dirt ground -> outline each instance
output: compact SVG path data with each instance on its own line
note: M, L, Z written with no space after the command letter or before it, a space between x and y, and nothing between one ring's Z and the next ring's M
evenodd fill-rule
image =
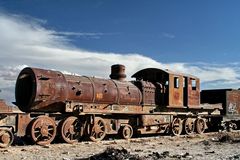
M143 160L147 159L151 160L160 159L221 159L230 159L228 160L240 159L240 143L239 141L240 135L239 131L234 133L215 133L200 135L175 137L165 136L134 138L130 140L106 140L98 143L90 142L82 142L74 144L52 144L48 146L29 145L23 146L13 146L4 149L0 149L0 159L12 160L16 160L20 159L25 160L35 159L42 160L76 160L89 159L93 160L98 159L114 159L118 160L122 159L137 160Z

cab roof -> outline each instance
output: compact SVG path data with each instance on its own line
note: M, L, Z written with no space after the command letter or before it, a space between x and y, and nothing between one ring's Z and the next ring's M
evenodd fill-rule
M195 79L198 79L198 77L188 74L184 74L176 72L174 72L170 70L167 69L165 70L157 68L145 68L147 69L143 69L137 72L131 76L133 78L146 80L151 81L155 81L159 80L162 76L163 75L169 75L180 76L187 77Z

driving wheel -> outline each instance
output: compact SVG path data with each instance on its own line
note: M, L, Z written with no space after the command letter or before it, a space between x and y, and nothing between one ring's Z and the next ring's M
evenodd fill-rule
M106 135L106 125L104 119L103 119L99 117L95 117L93 126L90 133L90 139L93 141L98 142L96 141L101 141Z
M176 136L180 135L182 132L182 127L183 129L182 124L182 120L179 118L174 118L173 122L172 123L171 129L173 134Z
M190 118L187 118L184 123L184 130L186 134L190 135L194 133L194 127L195 129L194 124L194 119Z
M51 143L54 139L56 135L56 125L54 120L47 116L40 116L35 119L34 119L30 125L30 135L33 142L40 145L47 145Z
M61 121L59 125L60 130L61 138L64 142L72 144L73 143L77 142L82 135L82 132L81 125L77 117L72 116L70 117L69 117Z
M196 121L196 132L199 134L205 133L204 132L206 128L206 123L204 119L202 118L198 118Z

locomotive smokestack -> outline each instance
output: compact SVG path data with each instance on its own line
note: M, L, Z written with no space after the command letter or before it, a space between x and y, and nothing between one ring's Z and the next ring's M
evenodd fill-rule
M125 70L125 66L120 64L116 64L111 66L111 71L110 78L115 80L124 81L126 77Z

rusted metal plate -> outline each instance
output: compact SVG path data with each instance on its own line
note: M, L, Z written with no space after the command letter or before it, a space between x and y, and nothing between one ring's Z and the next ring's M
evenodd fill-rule
M150 82L144 81L142 81L142 87L143 101L143 105L156 105L156 97L157 99L156 94L157 94L156 92L156 88L154 84Z
M197 78L185 77L187 78L187 82L189 82L185 85L187 85L187 91L189 91L185 94L183 95L187 97L187 103L186 105L190 108L199 108L200 102L200 80ZM195 84L193 83L195 80Z
M183 76L174 75L170 74L169 77L169 106L174 107L178 107L176 108L183 107Z
M118 81L113 80L117 87L118 93L118 103L116 104L125 105L140 105L142 100L142 95L139 89L134 85L130 82L126 82Z
M105 114L109 113L114 114L112 113L125 114L140 114L149 113L149 111L142 111L142 106L136 105L116 105L102 104L84 103L72 103L67 106L68 107L66 111L69 112L76 112L74 111L84 114L94 114L98 113Z
M16 115L16 130L17 136L25 136L27 133L27 128L31 120L30 114L22 113L20 115L20 113Z
M80 76L64 75L66 80L68 84L68 89L65 91L68 92L68 97L72 97L71 98L72 101L76 101L93 102L95 99L95 92L94 94L95 87L92 82L92 80L90 77Z
M141 117L142 125L145 126L150 126L155 125L166 124L170 123L171 117L170 115L142 115Z
M227 91L226 96L227 94L226 101L226 112L228 116L236 117L234 116L240 117L240 90L234 90L230 91Z
M69 93L68 94L67 100L89 103L113 103L111 104L117 103L117 94L118 96L116 85L111 80L107 80L98 78L94 78L83 76L73 76L65 75L68 85L68 90L65 91Z
M102 79L98 78L93 78L92 80L93 82L94 87L95 85L95 91L94 89L95 95L95 100L91 102L94 103L95 103L102 104L100 103L117 104L118 102L118 92L117 87L113 81L109 80Z

